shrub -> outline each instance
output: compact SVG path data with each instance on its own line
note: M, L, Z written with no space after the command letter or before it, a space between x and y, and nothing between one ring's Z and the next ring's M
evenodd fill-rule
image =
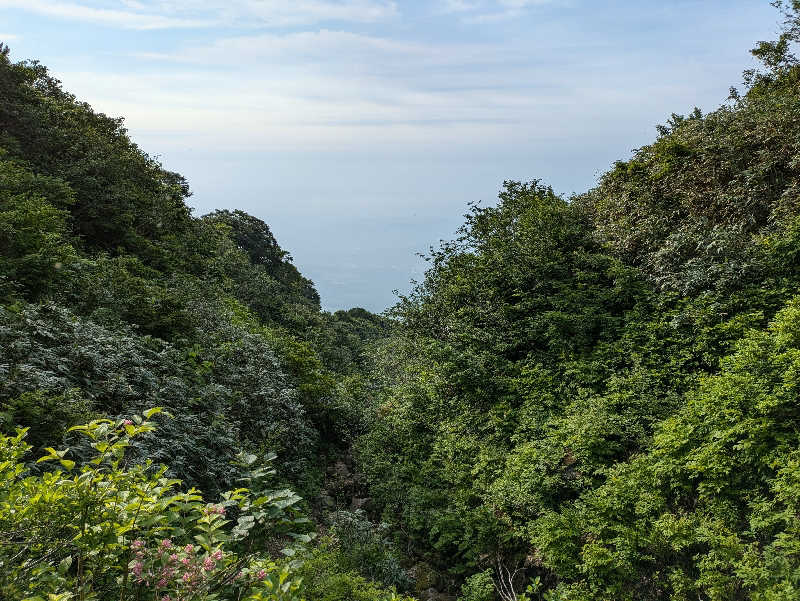
M495 597L495 590L491 570L487 570L474 574L467 579L462 586L459 601L492 601Z
M405 591L412 587L413 583L402 567L400 558L389 539L388 523L374 524L368 520L364 511L360 509L354 512L344 511L337 511L330 516L332 534L338 543L339 549L339 562L345 569L355 571L371 580Z
M312 537L291 532L307 522L295 508L300 499L291 490L265 490L263 481L272 471L257 465L254 455L240 457L248 472L247 487L225 492L217 503L207 503L197 489L180 490L181 481L165 477L166 467L154 468L151 464L126 466L126 450L134 438L155 429L150 419L160 409L154 409L125 420L100 419L71 429L87 437L96 455L81 467L69 458L69 451L51 448L37 461L55 463L54 470L33 476L22 461L30 446L25 442L26 428L12 436L0 435L0 598L34 601L47 599L70 600L129 599L163 601L206 601L231 599L257 601L294 600L300 583L294 575L299 562L273 559L266 550L288 541L300 546ZM291 546L283 554L294 555L297 551Z
M316 601L414 601L411 597L400 596L392 589L383 588L367 579L349 566L348 562L332 539L328 538L322 540L303 564L299 572L302 576L301 592L309 599Z

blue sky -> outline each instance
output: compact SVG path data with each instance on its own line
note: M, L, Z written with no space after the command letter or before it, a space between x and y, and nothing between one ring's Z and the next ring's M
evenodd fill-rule
M0 39L9 44L15 59L35 58L46 64L71 92L103 112L125 118L133 139L170 169L186 175L195 194L190 200L199 216L215 208L241 208L267 221L302 272L315 281L327 309L361 306L378 311L394 303L393 289L407 290L410 278L419 278L425 265L415 254L454 234L469 201L493 202L504 179L542 179L563 194L587 190L610 164L651 139L670 113L716 108L753 62L747 51L758 40L775 38L778 16L767 0L331 0L0 0Z

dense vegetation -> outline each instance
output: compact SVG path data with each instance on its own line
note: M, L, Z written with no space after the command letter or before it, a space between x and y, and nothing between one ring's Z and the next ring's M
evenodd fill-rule
M673 116L654 142L614 165L590 192L565 201L540 182L506 182L497 206L471 208L457 239L431 252L426 278L392 310L403 325L389 342L392 379L378 393L379 417L357 447L376 507L397 532L397 539L438 574L439 585L471 601L518 598L530 584L530 598L582 600L595 599L800 599L798 453L800 449L800 312L800 194L800 67L789 51L800 30L800 2L782 5L788 19L782 38L754 50L766 69L746 73L746 90L709 115Z
M0 598L19 599L54 594L76 599L141 597L144 593L116 580L135 566L121 561L134 555L133 541L150 544L157 535L187 544L196 533L200 499L191 487L198 487L213 498L240 487L251 471L263 469L275 453L272 493L257 498L285 507L283 498L327 528L326 512L350 506L354 490L332 496L332 508L321 501L328 486L327 467L346 454L353 440L365 430L368 385L363 376L366 344L389 333L390 321L361 309L323 313L313 283L301 275L264 222L241 211L220 211L195 219L185 202L190 192L186 182L139 149L128 137L121 120L98 114L66 92L37 62L12 63L4 46L0 50L0 428L3 433L0 462ZM306 588L338 590L328 599L392 599L390 584L368 582L329 535L324 558L303 566ZM295 583L299 565L279 561L283 534L265 526L257 537L241 535L230 521L221 530L234 528L196 558L201 563L218 552L241 569L259 564L265 581L291 567ZM163 410L149 427L126 434L123 456L91 463L101 449L73 428L90 422L108 429L156 407ZM223 571L211 589L172 590L173 598L235 598L268 593L228 587L230 574ZM239 522L247 517L240 492L223 498ZM51 473L35 460L58 450L61 461ZM241 453L261 459L243 466ZM287 486L303 496L276 493ZM51 519L42 532L30 525ZM72 536L89 529L94 538ZM122 499L111 511L104 502ZM143 506L130 514L135 499ZM293 585L292 595L307 594Z
M402 594L443 601L735 600L782 601L800 597L800 64L790 51L800 39L800 0L775 3L786 19L780 38L752 51L764 68L745 72L745 87L714 112L672 116L655 141L612 167L591 191L565 200L540 181L505 183L496 206L472 206L456 239L431 250L426 277L383 318L361 309L324 313L312 282L302 276L263 221L240 211L221 210L197 219L187 207L188 185L130 142L121 121L97 113L70 95L37 63L13 63L6 48L0 52L0 542L0 597L15 599L284 599L384 601Z

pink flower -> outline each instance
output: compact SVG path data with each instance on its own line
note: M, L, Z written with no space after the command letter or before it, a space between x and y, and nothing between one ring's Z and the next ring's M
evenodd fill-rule
M187 544L184 549L185 552L188 553L192 553L194 549L194 548L193 544Z
M134 565L132 570L135 577L140 583L142 579L142 574L143 566L142 562L138 561L134 564Z
M258 571L256 575L259 580L264 580L266 577L266 571L263 569L262 569Z
M177 561L178 557L178 555L174 553L169 556L169 560L170 562L174 562Z
M191 575L188 573L184 573L183 577L183 581L188 583L191 579Z
M161 578L157 583L158 588L162 588L166 587L167 583L167 581L165 578Z
M131 420L127 419L124 419L122 423L127 426L128 425L133 425L133 423Z
M190 563L190 559L188 558L183 558L181 561L181 562L184 566L188 566Z
M171 599L169 595L164 595L161 599L161 601L171 601Z
M222 551L220 550L216 550L212 555L213 559L214 559L217 561L218 561L222 559Z
M161 542L161 546L165 549L167 549L171 548L172 544L171 540L169 539L165 539Z
M131 544L131 548L136 549L138 549L144 546L144 542L140 539L135 539Z
M212 570L215 566L215 562L214 561L211 557L208 557L204 560L203 565L203 570L204 568L207 572L208 571Z

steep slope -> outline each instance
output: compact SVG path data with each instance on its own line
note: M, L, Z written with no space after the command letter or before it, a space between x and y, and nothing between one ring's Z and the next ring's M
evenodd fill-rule
M389 321L361 309L323 313L314 284L300 273L262 220L241 211L222 210L196 219L185 202L190 193L187 183L137 147L128 136L121 119L106 117L63 90L42 64L11 61L9 50L0 45L0 436L0 476L6 479L0 499L0 595L20 596L23 590L79 598L127 591L128 565L115 565L136 549L117 545L106 560L97 562L97 580L86 580L79 555L70 555L69 510L49 525L24 516L47 508L43 495L58 499L65 480L51 479L34 460L48 448L71 447L59 469L89 470L98 447L69 428L92 420L111 418L118 427L127 447L125 470L101 462L99 479L129 495L142 493L126 487L138 479L150 486L166 477L179 479L184 490L197 485L212 497L275 470L272 487L289 486L303 495L303 501L286 489L275 488L265 505L275 517L302 510L326 524L326 512L319 510L327 465L346 455L352 440L365 429L364 370L367 345L388 333ZM263 571L292 583L286 598L323 588L331 601L356 598L372 601L394 599L389 576L376 583L364 578L336 540L326 538L318 549L310 549L304 590L298 589L298 563L279 558L285 532L277 527L224 552L252 553L255 546L278 564L263 562ZM126 532L130 525L124 511L110 517L100 502L94 529ZM148 425L129 440L126 431L151 407L162 407L155 432ZM239 523L219 540L235 540L255 522ZM70 491L94 507L92 492L76 487ZM215 564L216 551L208 548L204 566ZM175 517L155 510L153 524ZM24 463L17 463L27 443L34 447ZM36 487L22 511L15 505ZM26 427L26 443L15 431ZM373 524L363 522L372 537ZM237 506L238 518L247 511Z
M795 354L800 208L800 95L798 62L789 52L799 37L800 3L780 3L787 20L782 38L755 49L766 70L746 73L747 91L708 115L673 116L654 142L613 166L595 189L566 201L540 182L506 182L495 207L473 206L456 240L433 252L424 281L393 310L402 325L389 343L375 377L382 377L373 427L359 442L359 458L378 512L422 565L437 574L438 586L471 601L506 600L544 595L546 599L793 599L799 594L794 550L799 542L791 514L796 492L791 473L798 447Z

